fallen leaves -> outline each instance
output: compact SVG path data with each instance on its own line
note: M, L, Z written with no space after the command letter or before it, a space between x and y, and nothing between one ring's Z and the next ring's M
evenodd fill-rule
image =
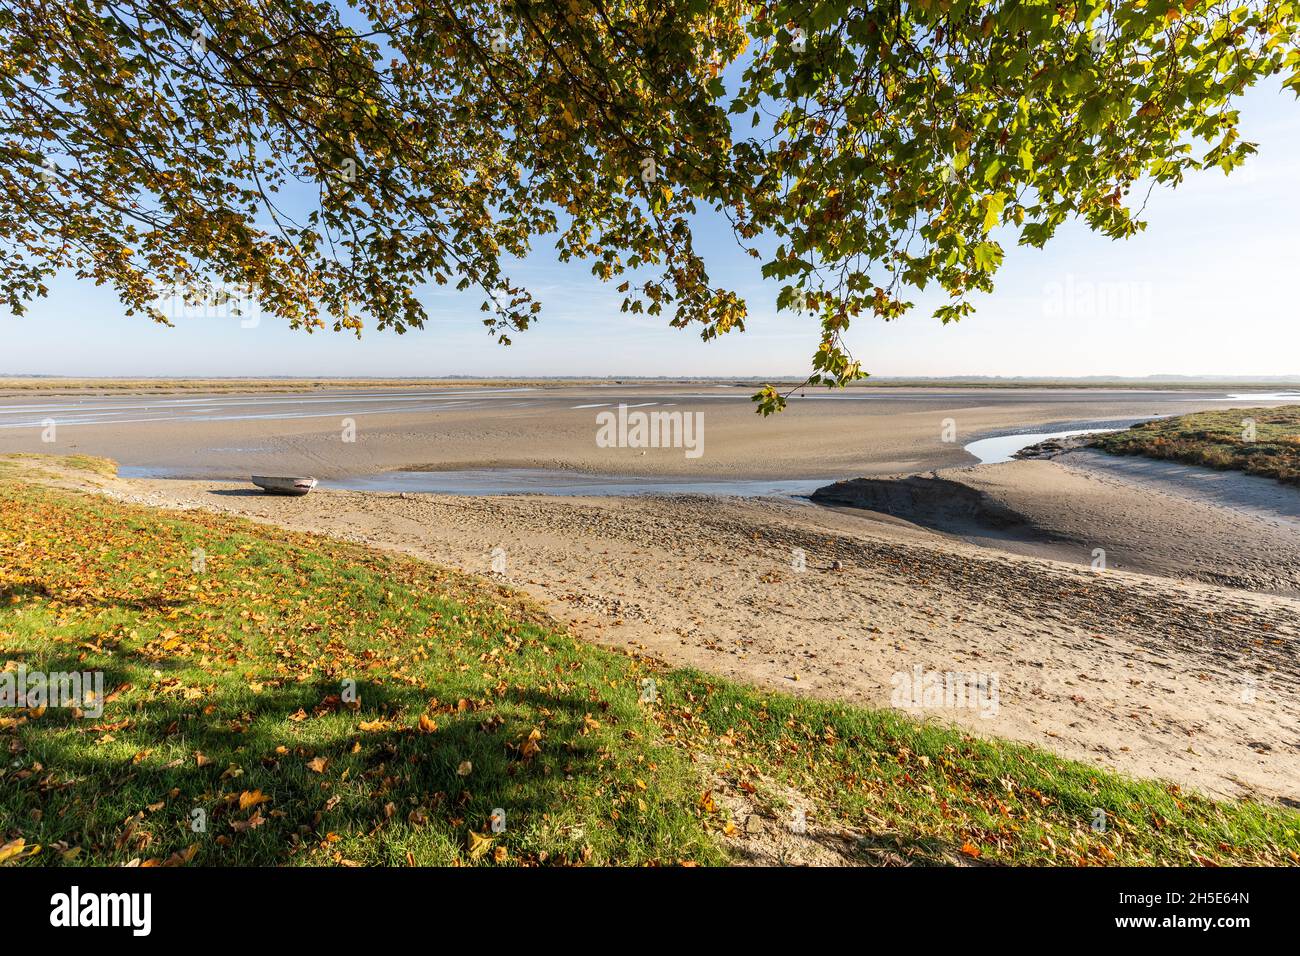
M541 749L540 742L543 736L541 730L537 727L533 727L528 736L518 750L521 759L528 760L540 753Z
M519 864L586 862L594 855L580 828L599 834L600 860L670 863L695 853L657 824L659 817L692 840L700 833L742 837L745 824L730 817L731 790L754 795L762 772L781 765L805 775L817 798L850 792L871 806L870 826L882 832L935 833L917 806L932 810L949 861L1103 863L1165 858L1176 834L1179 862L1246 859L1233 820L1215 828L1212 840L1181 836L1205 805L1171 790L1156 820L1129 806L1099 844L1037 763L1011 771L957 745L942 751L909 735L857 741L840 717L739 690L710 698L710 683L663 678L675 692L655 715L610 705L610 698L634 692L641 670L568 651L539 633L477 665L489 639L506 648L481 606L412 630L407 619L377 619L338 591L338 576L312 588L277 575L292 562L277 555L220 600L256 601L267 612L241 637L186 613L172 626L193 654L176 670L128 669L135 687L125 705L84 728L87 746L100 734L119 736L111 751L133 786L131 806L148 812L125 826L120 856L89 839L83 848L50 842L60 831L27 830L27 841L43 838L42 859L95 865L138 856L141 866L182 865L196 858L182 823L191 807L207 807L214 835L199 842L204 865L348 863L337 849L363 860ZM8 755L4 785L35 799L64 790L115 839L121 821L104 819L92 787L31 759L43 735L57 731L56 713L14 727L14 713L0 717L0 741L31 746ZM88 655L127 654L161 628L143 612L125 625L96 618L67 625ZM507 848L505 835L467 832L494 803L521 806L526 798L537 802L526 824L536 835ZM40 572L63 594L89 573L65 550ZM723 784L690 777L674 760L699 754L727 761ZM341 675L355 675L369 690L364 713L335 693ZM2 862L23 861L40 849L16 839L0 848ZM1249 859L1300 862L1290 845L1251 852ZM27 827L31 807L57 805L26 801L0 842ZM166 767L164 789L177 782L163 808L153 771ZM611 828L611 812L625 821L652 812L657 819ZM870 761L853 763L870 743ZM268 577L276 593L258 595ZM155 748L138 767L128 761ZM250 680L264 688L254 700ZM216 579L207 594L221 595Z
M178 867L188 864L196 854L198 849L198 844L192 844L184 850L175 852L165 859L148 859L139 864L143 867Z

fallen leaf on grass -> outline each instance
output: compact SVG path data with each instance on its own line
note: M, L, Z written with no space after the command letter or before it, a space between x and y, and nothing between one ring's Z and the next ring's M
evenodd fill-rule
M473 831L469 831L468 838L468 848L470 859L475 860L481 858L491 847L494 839L492 836L478 833Z
M141 863L140 867L164 867L169 868L182 866L188 864L197 852L198 844L193 844L185 850L176 852L166 859L150 859Z
M265 823L265 819L261 814L259 809L249 819L242 821L234 821L231 825L234 830L241 833L255 828Z
M306 768L316 773L324 773L329 761L326 758L319 756L306 763Z
M534 727L520 748L520 755L523 759L527 760L539 753L541 749L538 742L543 737L540 729Z
M40 845L27 846L24 838L17 838L0 846L0 864L12 861L17 861L37 854L40 850Z
M270 798L262 793L261 789L257 789L252 791L242 791L239 797L239 803L240 811L261 803L269 801Z

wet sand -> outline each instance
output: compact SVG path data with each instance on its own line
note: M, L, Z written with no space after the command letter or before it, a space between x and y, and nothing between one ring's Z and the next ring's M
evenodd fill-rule
M1191 467L1175 463L1113 456L1093 450L1078 450L1047 460L1022 461L940 470L919 475L843 482L820 490L814 498L825 505L869 508L984 546L1026 556L1197 581L1233 588L1300 598L1300 491L1267 478Z
M681 385L567 386L520 388L455 387L432 390L325 390L304 394L121 395L11 396L0 398L0 452L79 453L111 457L122 465L191 477L245 478L250 474L308 474L329 480L396 470L546 469L615 476L668 476L686 479L838 479L858 475L901 473L975 463L962 445L995 434L1050 431L1235 405L1224 392L1062 389L878 388L832 391L808 389L782 414L764 420L754 413L750 386ZM702 413L705 438L700 458L687 458L681 448L602 448L597 445L596 415L621 403L645 411ZM50 443L43 422L56 422Z

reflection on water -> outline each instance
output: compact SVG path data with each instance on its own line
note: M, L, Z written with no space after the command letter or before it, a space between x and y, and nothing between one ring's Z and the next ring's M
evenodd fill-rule
M694 494L749 497L780 496L805 496L834 479L691 479L591 475L586 473L537 469L483 469L460 471L399 471L321 480L318 487L342 490L396 493L400 492L457 495L499 495L532 494L574 496L615 496L661 494ZM246 484L247 478L197 476L183 469L173 468L121 466L117 472L124 478L151 478L216 480Z
M1013 461L1016 453L1028 447L1049 440L1112 431L1116 428L1092 428L1043 433L1025 433L991 437L972 442L964 446L964 450L976 457L980 464L992 464Z
M688 479L590 475L584 473L535 469L485 469L466 471L400 471L323 481L320 487L362 491L433 493L460 495L522 494L619 496L649 494L700 494L750 497L806 495L827 483L828 479L737 479L692 480Z
M1300 401L1300 392L1270 392L1266 393L1240 393L1230 394L1225 398L1215 399L1219 401Z

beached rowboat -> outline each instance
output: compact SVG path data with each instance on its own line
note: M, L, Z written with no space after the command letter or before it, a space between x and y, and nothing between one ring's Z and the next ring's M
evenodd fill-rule
M304 496L316 486L318 480L313 477L291 477L257 476L253 475L251 479L252 483L271 494L294 496Z

